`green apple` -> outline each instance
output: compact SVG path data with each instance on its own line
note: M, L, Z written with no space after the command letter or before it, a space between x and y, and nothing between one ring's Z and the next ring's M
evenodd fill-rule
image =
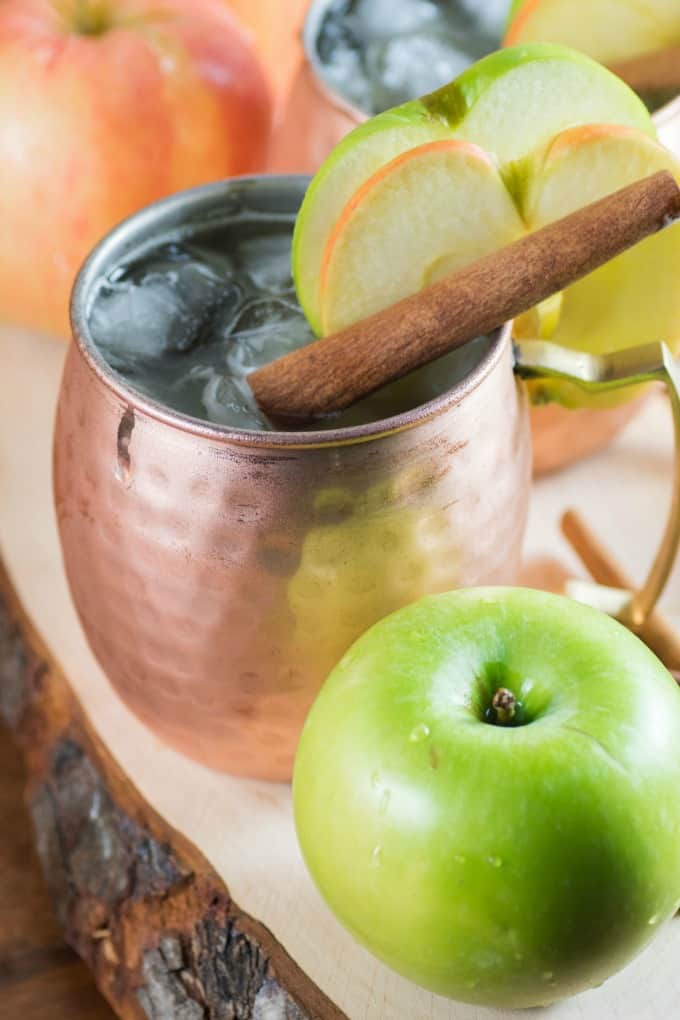
M516 0L511 8L504 45L514 46L538 40L557 43L573 47L604 63L612 63L643 53L658 50L680 41L680 6L676 0Z
M623 82L584 55L550 44L535 44L496 52L465 71L456 81L425 97L385 112L354 129L333 151L311 183L297 220L293 246L293 269L299 300L315 332L322 333L319 292L319 278L326 244L341 214L357 190L387 163L408 150L437 140L453 138L474 143L493 155L503 176L512 181L520 171L516 165L567 127L590 123L611 123L634 127L654 137L654 125L640 100Z
M522 589L484 588L428 597L377 623L350 648L327 680L308 717L297 752L293 790L296 827L306 864L327 903L352 934L390 967L434 992L472 1002L504 1007L544 1005L603 982L640 952L677 908L680 891L680 695L669 673L639 640L611 618L564 598Z

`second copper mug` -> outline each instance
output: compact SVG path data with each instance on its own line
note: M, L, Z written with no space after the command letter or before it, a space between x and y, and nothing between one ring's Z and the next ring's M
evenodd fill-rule
M133 250L244 206L263 217L296 214L308 179L270 176L222 182L171 197L135 215L111 233L93 253L79 276L72 303L73 341L67 359L58 408L55 439L55 495L58 524L70 588L88 641L117 693L147 726L171 745L207 765L241 775L283 780L290 776L297 739L307 711L329 671L357 636L381 617L426 594L464 586L516 581L530 489L531 445L524 386L515 375L576 377L585 388L609 388L644 379L665 379L672 393L674 410L680 408L671 363L660 344L616 358L590 359L543 344L513 350L509 326L498 331L465 379L441 397L397 417L360 426L317 432L243 432L184 416L139 393L106 364L91 336L87 312L98 283ZM663 586L677 539L679 502L676 498L664 548L641 595L630 604L633 615L647 612Z

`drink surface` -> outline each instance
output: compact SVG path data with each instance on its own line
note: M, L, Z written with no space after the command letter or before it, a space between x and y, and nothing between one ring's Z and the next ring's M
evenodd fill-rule
M333 0L323 18L316 44L322 77L333 90L367 115L373 115L435 90L456 78L470 65L501 47L511 0ZM675 89L640 94L650 111L655 111L676 97Z
M333 89L367 114L374 114L434 90L455 78L471 64L500 47L510 0L334 0L324 18L316 45L324 78Z
M244 208L223 221L163 236L133 253L104 278L91 298L88 319L93 340L106 362L136 390L181 413L235 429L271 431L276 427L259 410L246 379L249 372L315 339L297 302L289 264L294 215L265 214ZM471 372L491 346L490 338L482 338L368 397L346 411L313 424L315 428L347 427L384 419L422 405L447 391Z

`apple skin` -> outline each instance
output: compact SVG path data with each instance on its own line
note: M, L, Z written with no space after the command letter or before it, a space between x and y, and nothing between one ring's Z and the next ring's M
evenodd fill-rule
M175 191L231 175L261 169L266 159L271 122L271 100L268 84L246 36L222 0L192 0L190 12L184 0L99 0L98 7L111 15L112 26L99 34L78 34L75 29L76 5L70 20L46 0L5 0L0 6L0 223L0 318L68 336L68 296L78 268L91 247L120 220L149 203Z
M435 992L469 1002L508 1008L547 1004L604 982L644 947L676 909L680 898L680 695L669 673L636 637L611 618L564 598L524 589L483 588L427 597L376 624L350 648L328 679L311 710L297 752L293 790L296 828L305 860L322 896L355 938L396 971ZM509 728L484 721L484 712L498 687L509 687L523 704L524 724Z
M505 47L525 44L537 39L574 47L601 62L609 64L643 53L652 52L674 44L680 39L680 10L676 0L645 0L644 4L630 0L513 0L506 21Z
M250 32L265 71L270 78L278 107L282 107L287 99L296 70L306 62L301 40L301 35L309 0L250 0L228 0L228 4L244 27Z

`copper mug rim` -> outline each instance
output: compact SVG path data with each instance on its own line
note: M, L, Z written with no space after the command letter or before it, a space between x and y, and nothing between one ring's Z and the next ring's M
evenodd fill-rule
M349 100L327 80L323 72L323 64L318 53L317 42L323 20L328 10L336 0L313 0L305 18L301 34L302 45L306 59L313 72L316 85L333 107L354 118L358 124L372 116ZM662 130L667 124L680 118L680 94L656 110L651 114L657 130ZM499 49L502 49L502 40L499 40Z
M110 366L98 349L90 330L88 316L92 296L103 277L124 255L143 247L143 238L153 230L156 237L199 221L195 215L202 207L214 209L216 202L232 193L235 186L261 189L268 186L280 193L281 188L300 189L300 198L311 177L301 174L259 174L235 177L185 190L149 205L121 222L98 243L81 268L73 289L70 306L72 335L80 354L90 369L107 388L125 402L163 424L211 440L263 448L314 448L354 444L411 428L439 415L461 401L493 371L511 337L512 323L507 323L494 333L488 349L482 354L472 370L449 390L428 402L394 416L358 425L320 430L294 431L262 431L235 428L206 421L172 409L148 396L131 385Z
M319 55L317 44L322 24L328 10L336 0L313 0L306 14L302 29L301 38L304 55L313 73L316 85L332 106L353 118L359 123L366 120L370 115L344 96L341 91L330 84L323 72L323 64Z

